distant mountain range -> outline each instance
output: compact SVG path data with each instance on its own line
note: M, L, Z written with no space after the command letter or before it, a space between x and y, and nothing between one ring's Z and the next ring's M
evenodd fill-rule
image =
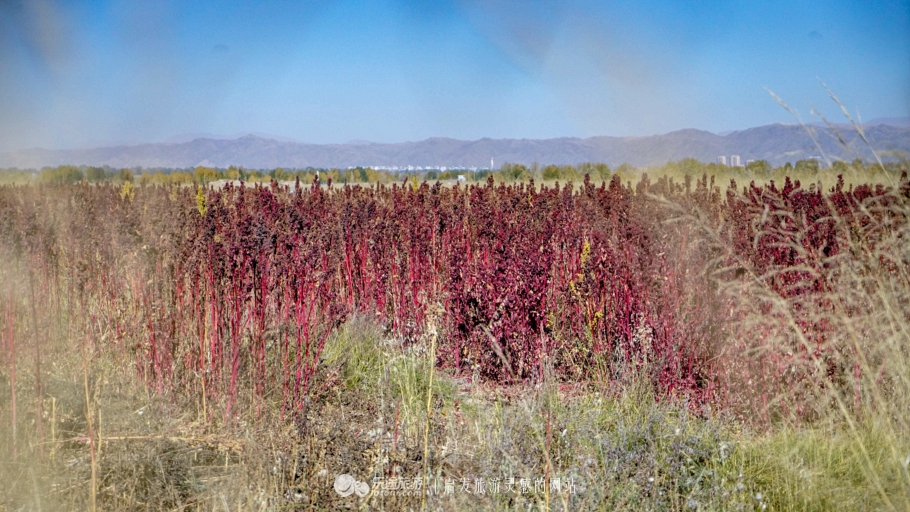
M0 154L0 167L37 168L64 164L123 167L146 167L185 168L200 165L226 167L232 165L258 169L282 167L287 168L346 168L352 166L465 166L488 167L492 157L497 167L502 163L576 164L583 162L603 162L614 166L624 163L640 166L659 165L689 157L704 161L714 161L719 156L739 155L743 163L753 159L764 159L775 165L824 155L833 160L873 159L873 154L852 127L808 127L815 131L821 150L800 125L773 124L720 135L696 129L685 129L661 135L634 137L609 137L534 139L484 139L469 141L446 138L432 138L421 141L388 144L355 141L345 144L309 144L252 134L230 139L203 137L183 141L64 150L29 149ZM868 140L882 159L910 158L910 123L904 118L893 118L878 124L866 123L864 131Z

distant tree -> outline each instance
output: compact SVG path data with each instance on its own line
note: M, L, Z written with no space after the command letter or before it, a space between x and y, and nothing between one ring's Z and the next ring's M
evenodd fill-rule
M581 172L580 174L578 170L575 166L569 165L560 166L560 173L563 178L570 181L577 181L582 179L583 175Z
M519 164L512 164L507 162L502 165L499 174L504 181L508 181L521 180L530 178L530 171L526 166Z
M194 169L193 176L193 181L198 184L204 184L208 183L217 179L217 173L216 169L199 166Z
M593 164L589 164L589 166L585 173L590 175L593 180L602 181L609 181L612 177L612 172L610 168L607 164L603 163L595 163Z
M65 165L54 168L50 168L50 167L42 169L39 175L39 181L47 183L56 183L60 184L67 183L75 183L81 181L84 177L82 172L78 167L70 165Z
M850 171L850 166L845 162L841 160L833 162L831 168L834 174L839 175L845 174Z
M693 176L700 176L707 172L707 166L703 163L694 158L686 158L679 161L679 167L683 174L687 174Z
M635 170L631 164L623 163L614 169L613 174L619 177L622 182L626 182L634 180Z
M296 179L297 175L287 171L279 167L269 172L269 177L279 182L284 181L292 181Z
M542 171L542 176L543 180L557 180L561 178L561 173L559 167L555 165L549 165L544 167Z
M512 164L509 162L504 162L499 169L498 174L503 180L508 181L511 179L512 168Z
M327 171L320 173L321 182L326 183L330 178L334 184L335 183L340 182L340 169L334 168Z
M796 162L795 168L795 172L799 174L816 174L819 170L819 164L818 160L814 159L804 159Z
M85 172L85 178L88 182L93 183L103 182L108 180L108 176L104 169L99 167L88 167Z
M187 172L177 171L178 172L173 172L167 175L169 180L171 184L180 185L189 184L193 183L193 175Z
M491 172L488 170L484 170L471 173L467 173L466 177L471 180L476 182L480 182L485 181L487 177L491 175Z
M749 173L766 175L771 173L772 169L770 163L765 160L755 160L746 164L745 168Z
M148 173L144 173L140 179L140 184L145 184L142 179L146 176L149 176L148 184L155 185L165 185L170 183L170 176L160 171L153 174Z

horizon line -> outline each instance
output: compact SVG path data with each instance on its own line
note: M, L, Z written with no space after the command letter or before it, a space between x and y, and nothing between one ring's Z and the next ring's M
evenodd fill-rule
M283 143L316 146L359 146L409 144L424 142L436 139L452 140L462 142L480 142L486 140L538 141L568 139L583 140L601 138L631 139L664 136L683 131L698 131L722 137L741 132L768 126L810 126L816 128L829 128L828 124L822 122L802 123L789 123L777 122L769 124L739 129L714 132L698 128L682 128L666 132L643 135L594 135L585 137L568 135L562 136L537 138L527 137L494 137L486 136L474 139L465 139L441 135L430 136L422 139L393 142L378 142L361 139L351 139L345 142L328 142L318 143L302 141L285 136L252 131L247 133L228 135L206 134L184 140L178 140L195 134L178 134L156 142L120 141L90 143L78 147L60 148L52 148L35 146L4 151L0 151L0 155L31 151L87 151L97 149L107 149L123 147L134 147L150 145L182 145L201 140L224 141L235 141L249 137ZM901 128L910 128L910 116L901 117L878 118L858 124L864 128L883 125ZM831 123L834 128L855 128L851 123Z

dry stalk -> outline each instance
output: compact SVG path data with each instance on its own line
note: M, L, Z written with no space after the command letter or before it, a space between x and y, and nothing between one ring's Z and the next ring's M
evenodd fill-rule
M83 381L84 393L86 404L86 412L85 410L87 424L89 448L91 459L91 509L93 512L97 510L97 458L92 417L93 415L89 391L87 362L85 354L83 354Z
M426 415L424 435L423 474L423 478L421 506L422 511L426 509L426 490L427 486L429 465L428 461L429 457L429 434L431 418L433 391L433 381L435 372L437 333L435 325L435 319L430 315L428 326L428 332L430 333L431 345L429 353L429 359L430 365L428 382Z

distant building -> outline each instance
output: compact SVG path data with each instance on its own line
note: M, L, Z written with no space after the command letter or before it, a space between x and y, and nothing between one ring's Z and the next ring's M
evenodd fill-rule
M740 157L739 155L731 155L731 159L730 164L733 167L737 167L741 166L741 162Z
M726 156L718 156L717 159L717 164L726 166L727 165L727 161Z
M466 182L466 177L463 175L458 175L457 177L457 181L460 182Z

